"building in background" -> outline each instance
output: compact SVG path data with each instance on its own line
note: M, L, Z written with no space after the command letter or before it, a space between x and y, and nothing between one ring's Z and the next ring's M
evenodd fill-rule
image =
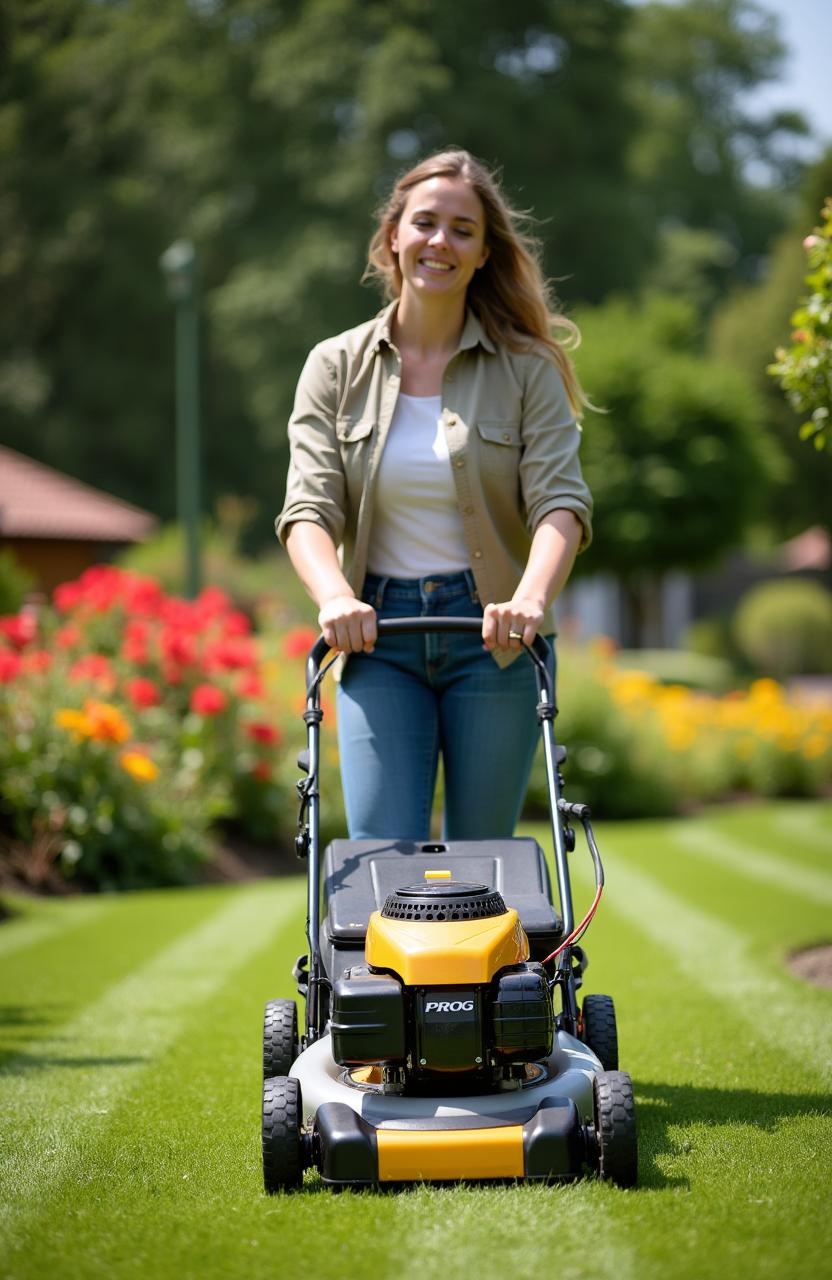
M114 553L128 545L147 540L156 530L158 522L151 514L87 485L6 447L0 445L0 551L10 549L18 561L35 578L38 591L50 592L60 583L74 578L92 564L110 559Z

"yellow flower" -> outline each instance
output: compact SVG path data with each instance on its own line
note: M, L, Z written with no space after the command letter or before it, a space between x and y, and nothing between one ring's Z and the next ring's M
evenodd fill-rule
M126 772L137 781L144 782L152 781L158 776L159 770L157 765L146 755L138 751L125 751L120 754L119 762Z
M814 759L824 755L830 744L823 734L816 732L810 735L803 744L803 754L806 759Z
M78 739L93 736L93 725L90 719L83 712L68 708L61 708L55 713L54 720L58 726L69 731Z

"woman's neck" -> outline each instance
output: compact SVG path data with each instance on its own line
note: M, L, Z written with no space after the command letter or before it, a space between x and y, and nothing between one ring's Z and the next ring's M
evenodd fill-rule
M428 359L442 355L450 355L457 348L465 320L465 299L427 298L416 296L410 290L405 290L400 297L393 324L393 336L397 346L418 358Z

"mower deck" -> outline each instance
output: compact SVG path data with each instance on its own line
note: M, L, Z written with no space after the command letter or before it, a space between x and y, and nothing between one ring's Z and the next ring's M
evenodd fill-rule
M568 1178L578 1176L591 1157L593 1110L593 1077L603 1068L586 1045L564 1032L558 1032L550 1058L527 1067L527 1078L508 1091L441 1097L383 1093L372 1069L346 1069L333 1061L330 1036L326 1034L300 1054L289 1074L302 1082L303 1109L322 1178L326 1183L354 1185L419 1180L522 1178Z
M587 1144L591 1139L571 1098L545 1100L523 1124L495 1116L447 1117L389 1120L373 1125L344 1103L325 1103L317 1113L314 1132L318 1166L324 1183L336 1185L365 1185L413 1181L512 1179L565 1179L578 1176L589 1159Z

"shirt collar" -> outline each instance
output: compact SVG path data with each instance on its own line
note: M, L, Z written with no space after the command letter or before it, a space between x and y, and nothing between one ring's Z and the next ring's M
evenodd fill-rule
M468 307L463 329L458 346L458 351L470 349L479 344L491 354L496 354L496 348L472 310ZM376 352L384 346L392 346L391 329L398 302L397 298L381 311L376 318L373 347Z

